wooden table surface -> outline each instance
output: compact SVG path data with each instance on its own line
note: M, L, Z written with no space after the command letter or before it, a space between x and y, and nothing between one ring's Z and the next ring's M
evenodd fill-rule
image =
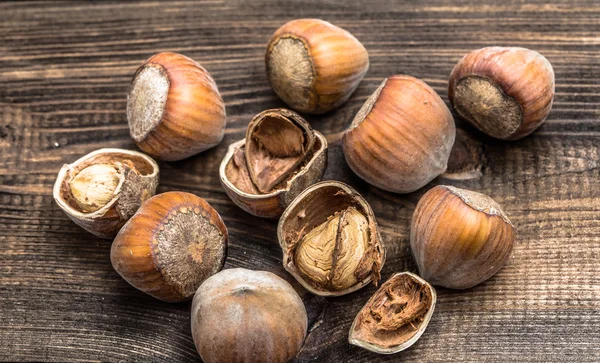
M0 268L0 361L90 361L199 362L190 333L189 303L171 304L160 302L132 288L112 269L109 258L110 242L93 237L72 223L54 202L50 192L60 166L98 148L109 147L136 149L128 133L125 96L134 70L156 51L178 51L198 61L214 76L226 104L228 123L224 140L217 148L180 162L162 163L159 191L184 190L206 198L222 215L231 235L226 269L237 266L273 271L291 280L281 267L281 252L276 242L276 221L262 220L240 210L228 198L218 182L218 166L229 144L243 137L248 120L264 109L285 106L268 87L263 59L268 38L285 21L309 16L325 19L352 32L369 49L371 68L351 100L338 110L320 117L306 117L331 141L326 179L343 180L358 189L373 206L389 256L383 270L384 281L394 272L416 269L408 248L409 222L418 198L434 184L449 184L487 193L503 206L518 229L518 240L508 265L489 281L463 292L438 288L438 306L424 335L411 349L392 356L379 356L348 344L347 333L355 315L375 290L373 285L341 298L323 298L301 293L309 311L309 334L297 361L332 362L565 361L600 361L600 5L595 1L565 1L548 4L542 1L322 1L243 1L211 0L133 3L113 2L0 2ZM447 101L447 79L454 64L470 50L491 45L519 46L538 50L550 60L556 73L555 105L546 123L531 136L516 142L493 141L456 119L461 131L448 173L421 190L408 195L390 194L368 185L353 174L344 161L339 138L357 110L384 77L401 72L424 79Z

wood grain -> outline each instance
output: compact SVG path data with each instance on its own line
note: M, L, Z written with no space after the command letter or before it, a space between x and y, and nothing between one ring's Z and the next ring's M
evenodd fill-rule
M222 216L230 232L231 243L226 267L240 266L273 271L289 279L280 266L281 252L276 242L276 223L249 216L228 199L219 183L217 168L230 143L242 138L249 119L264 109L283 106L269 87L264 70L264 52L269 37L283 22L300 17L320 17L351 31L370 52L371 68L351 100L339 110L308 120L332 142L325 178L346 181L363 193L376 214L388 252L383 279L398 271L416 270L408 249L408 224L418 198L433 185L446 183L483 192L499 201L518 228L518 241L509 264L488 282L466 291L438 290L438 307L424 336L410 350L391 356L379 356L348 344L346 335L354 317L376 288L371 286L345 297L325 299L302 293L309 312L311 330L297 362L445 361L521 361L544 362L600 361L600 5L595 1L448 1L242 1L211 0L159 2L101 2L41 1L0 3L0 214L0 361L82 361L199 362L189 331L189 304L161 303L128 286L109 265L110 244L82 231L54 204L50 191L60 166L100 147L135 148L128 134L125 112L126 93L133 71L147 58L158 51L178 51L198 61L212 74L227 105L228 123L225 139L218 147L184 161L161 164L160 191L179 190L192 192L208 200ZM447 101L447 78L453 66L467 51L488 45L521 46L538 50L550 60L556 72L556 99L550 118L534 135L518 142L501 142L487 138L460 121L462 146L455 152L454 171L409 196L378 191L353 175L343 160L339 138L357 110L384 77L400 72L424 79Z

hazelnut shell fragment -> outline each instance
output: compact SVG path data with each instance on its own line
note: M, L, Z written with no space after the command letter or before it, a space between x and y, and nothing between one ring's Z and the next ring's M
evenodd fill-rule
M114 237L123 225L138 209L142 204L155 193L159 177L159 167L153 159L142 153L130 150L105 148L94 151L69 164L65 164L59 172L53 190L53 196L56 203L67 215L72 220L87 231L99 237L108 239ZM104 185L107 180L116 181L116 185L111 185L107 188L100 188L96 196L101 195L100 199L95 199L90 195L94 188L86 188L85 183L93 183L97 188ZM111 175L100 175L96 166L102 166L100 173L112 169ZM97 170L86 175L79 175L86 170ZM72 191L72 186L81 191L81 195Z

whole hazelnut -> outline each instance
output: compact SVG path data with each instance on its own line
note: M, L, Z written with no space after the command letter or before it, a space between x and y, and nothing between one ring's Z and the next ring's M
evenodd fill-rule
M360 177L369 183L384 190L399 193L408 193L421 188L446 170L449 156L455 139L455 127L453 117L445 104L438 94L424 82L411 76L396 75L386 79L360 109L343 137L343 149L346 160L351 169Z
M76 223L89 232L101 238L113 238L125 223L147 199L154 195L158 183L159 173L159 167L153 159L144 154L134 151L108 148L97 150L82 157L71 164L64 165L59 172L53 190L53 197L60 208Z
M272 273L264 271L254 271L241 268L235 268L222 271L206 280L199 288L194 297L192 305L191 323L192 335L197 349L203 361L207 363L220 362L270 363L286 362L296 356L302 345L307 331L307 314L301 299L292 287L284 280Z
M231 145L220 166L220 175L221 183L231 199L244 210L254 215L269 218L278 218L293 199L305 188L320 180L326 167L327 159L327 142L324 136L314 129L299 115L292 111L284 109L270 109L262 112L252 119L248 126L245 139Z
M183 192L167 192L151 197L123 227L114 240L111 250L111 261L114 268L126 281L134 287L158 299L168 302L177 302L191 299L199 285L222 268L226 257L228 232L218 213L203 199L192 194Z
M313 185L302 192L285 210L278 224L278 239L283 252L283 266L289 272L311 293L322 296L340 296L357 290L372 282L376 285L380 278L380 272L385 260L385 252L372 209L360 194L346 184L335 181L325 181Z
M543 123L551 110L555 88L553 68L547 59L536 51L523 48L488 47L473 51L463 57L452 70L449 83L449 99L458 114L483 132L498 139L515 140L529 135Z
M225 106L216 85L210 74L196 62L185 56L175 53L165 52L154 55L138 68L133 77L127 100L127 116L131 136L141 150L161 160L171 161L184 159L215 146L223 139L226 122Z
M409 348L418 340L425 330L432 316L436 302L436 292L430 284L421 278L409 272L395 274L378 289L357 315L350 329L349 336L349 343L380 354L393 354Z
M410 245L422 277L432 284L454 289L468 289L488 279L504 266L510 255L516 233L515 228L499 205L489 197L483 194L450 186L436 186L423 195L419 201L412 218L410 236Z
M362 44L350 33L325 21L317 19L299 19L288 22L278 29L271 38L266 53L266 69L269 82L277 95L294 110L307 113L318 114L333 110L348 100L368 70L369 64L368 53Z

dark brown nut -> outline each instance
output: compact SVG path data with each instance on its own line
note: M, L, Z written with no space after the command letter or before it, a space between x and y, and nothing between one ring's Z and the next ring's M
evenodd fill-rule
M420 275L432 284L454 289L468 289L488 279L503 267L510 255L516 234L515 228L499 205L488 196L475 192L450 186L436 186L423 195L418 203L412 219L410 237L410 245L418 266Z
M131 136L141 150L159 159L168 161L181 160L213 147L220 143L224 135L226 120L225 106L214 81L210 74L196 62L185 56L175 53L166 52L156 54L147 60L134 74L127 101L127 116Z
M249 123L246 134L246 138L231 145L220 166L220 180L229 197L241 208L251 214L267 218L278 218L289 204L300 192L321 179L326 167L327 159L327 142L324 136L314 130L300 115L285 109L274 109L261 112Z
M498 139L515 140L529 135L545 121L551 109L555 91L554 74L553 68L547 59L537 52L523 48L488 47L473 51L462 58L452 70L449 83L449 99L458 114L483 132Z
M153 159L144 154L134 151L108 148L97 150L86 155L71 164L64 165L59 172L53 191L54 200L70 219L90 233L102 238L113 238L126 221L135 213L143 202L154 195L159 180L159 167Z
M241 268L235 268L222 271L206 280L197 291L192 304L192 314L191 318L192 334L197 349L203 361L207 363L220 362L231 362L260 363L265 362L284 363L296 356L302 346L307 330L307 314L301 299L295 291L287 282L276 275L265 271L254 271Z
M309 187L298 196L282 214L278 227L278 239L283 252L283 266L289 272L311 293L322 296L339 296L353 292L372 282L376 285L380 278L380 272L385 260L385 252L372 209L360 194L346 184L335 181L324 181Z
M288 22L276 31L269 42L266 55L266 68L268 78L275 93L291 108L300 112L319 114L335 109L348 100L368 70L369 60L367 51L361 43L348 32L323 20L315 19L299 19Z
M351 125L343 137L343 149L346 160L351 169L360 177L369 183L384 190L399 193L408 193L421 188L446 170L449 156L455 139L455 127L453 117L444 102L435 91L422 81L411 76L398 75L387 78L360 109Z
M168 302L178 302L191 299L200 284L223 267L227 250L228 232L220 216L205 200L190 193L178 192L166 192L150 198L122 228L113 242L111 250L111 261L114 268L126 281L134 287L158 299Z
M436 292L431 285L419 277L409 272L395 274L379 288L357 315L351 327L349 334L349 343L380 354L392 354L405 350L414 344L421 336L425 330L432 316L436 302Z

